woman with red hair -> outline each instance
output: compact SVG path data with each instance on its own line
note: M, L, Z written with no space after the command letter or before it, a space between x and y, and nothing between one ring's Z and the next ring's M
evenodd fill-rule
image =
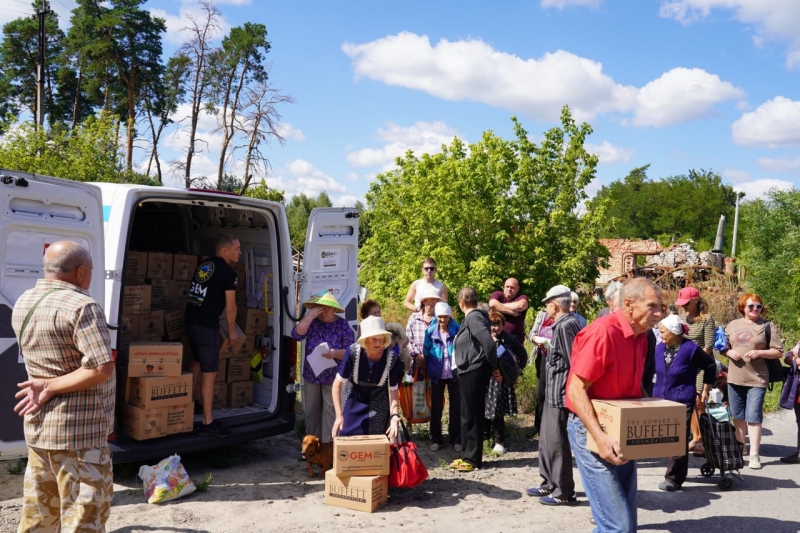
M762 432L763 404L768 382L767 359L776 359L782 357L782 343L774 322L766 321L762 316L765 309L761 298L755 294L749 293L741 296L737 308L744 317L732 321L726 326L725 331L728 342L728 350L721 352L729 358L728 381L728 394L731 413L739 442L745 444L745 429L750 441L750 457L749 468L754 469L761 469L759 451Z

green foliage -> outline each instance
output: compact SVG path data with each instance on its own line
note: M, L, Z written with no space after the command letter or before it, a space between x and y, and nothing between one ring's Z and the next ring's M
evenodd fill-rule
M267 187L265 179L254 186L250 186L244 191L244 196L277 202L283 204L286 202L284 192Z
M194 482L197 492L206 492L210 487L210 483L213 479L213 475L211 472L207 472L204 476L203 480Z
M16 461L6 461L6 468L9 474L14 475L21 475L25 472L28 462L27 458L23 458Z
M567 106L562 114L562 126L548 130L540 146L531 142L521 124L513 118L516 139L503 140L488 130L478 143L467 146L457 138L439 154L416 156L410 151L397 161L398 169L378 176L367 194L369 236L360 251L360 280L380 302L403 298L410 283L419 276L420 260L428 255L436 258L440 278L449 285L453 299L460 288L468 285L475 288L484 301L510 275L520 280L523 292L536 297L558 282L577 287L582 282L593 282L597 275L597 259L608 253L596 240L605 217L603 201L595 202L584 214L578 212L587 196L585 189L594 177L597 157L584 150L584 141L591 132L589 124L576 125Z
M675 242L686 242L691 239L697 240L696 250L709 250L715 241L717 227L720 215L725 215L728 222L726 226L726 247L729 247L735 203L735 193L732 187L723 184L720 176L714 172L689 170L688 175L680 175L654 181L647 177L649 165L633 169L624 179L602 187L592 203L607 201L607 217L612 223L604 228L603 237L612 237L641 239L654 238L665 247Z
M536 394L537 376L534 364L529 364L523 370L522 374L517 382L516 389L517 399L519 411L523 413L530 414L534 413L536 409Z
M306 238L308 219L312 209L319 207L332 207L332 203L329 196L323 190L316 198L312 197L308 197L303 193L293 197L286 207L286 212L288 221L290 236L291 246L299 251L303 251Z
M757 293L764 301L769 311L769 318L775 321L785 336L791 340L796 340L800 335L797 319L800 315L800 220L797 215L800 210L800 190L794 189L787 191L772 190L765 201L760 199L744 204L740 209L741 230L739 239L743 249L737 260L746 270L745 286L749 291Z

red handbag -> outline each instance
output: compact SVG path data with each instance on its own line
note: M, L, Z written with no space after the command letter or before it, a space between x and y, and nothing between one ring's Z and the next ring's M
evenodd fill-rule
M405 441L401 441L400 436L398 436L398 445L391 445L390 460L389 486L399 488L414 488L428 478L428 472L422 460L417 451L417 447L415 443L411 442L409 433L401 420L402 431Z

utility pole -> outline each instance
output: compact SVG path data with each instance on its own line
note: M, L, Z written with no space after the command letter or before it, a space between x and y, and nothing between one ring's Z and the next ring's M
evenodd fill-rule
M746 194L742 192L736 192L735 216L734 223L731 256L734 259L736 255L737 237L738 228L739 212L740 201Z
M38 51L37 80L36 121L37 127L42 127L44 122L44 104L46 61L46 50L47 46L46 41L46 19L48 14L52 12L49 8L47 0L42 0L41 8L34 16L38 21Z

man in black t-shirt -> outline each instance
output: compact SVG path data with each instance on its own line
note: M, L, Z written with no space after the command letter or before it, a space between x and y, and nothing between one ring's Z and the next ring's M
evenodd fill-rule
M219 234L215 243L215 256L202 261L195 270L190 289L185 314L185 326L193 357L192 371L195 384L200 378L203 419L200 429L221 435L228 435L231 431L213 419L212 406L215 380L219 367L220 337L219 330L220 315L225 312L229 340L238 339L235 322L237 313L235 295L238 282L236 272L229 264L238 262L241 252L239 240L227 234Z

